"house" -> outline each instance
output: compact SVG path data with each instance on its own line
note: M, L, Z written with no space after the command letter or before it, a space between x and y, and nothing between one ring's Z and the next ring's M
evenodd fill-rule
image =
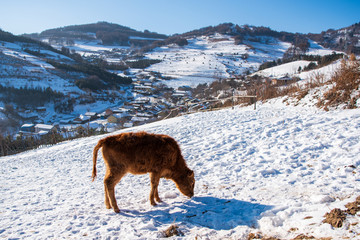
M106 109L104 112L105 117L107 117L111 115L113 115L113 111L110 109Z
M175 90L177 91L173 92L172 97L176 99L180 99L183 98L190 96L190 93L187 91Z
M150 98L146 97L140 97L134 100L136 101L133 101L133 104L146 104L150 102Z
M271 85L285 85L292 82L293 81L295 81L291 78L286 76L283 77L271 79Z
M123 122L124 118L129 118L131 117L129 113L127 112L120 112L122 113L117 113L112 115L107 118L107 121L110 123L119 123ZM122 118L123 120L121 120Z
M56 127L52 125L42 124L25 124L21 126L19 133L23 134L25 136L44 135L57 132L57 128Z
M35 125L33 124L23 124L20 129L20 133L26 133L24 134L29 133L34 133L35 131Z
M152 116L154 115L149 112L144 112L142 113L140 112L135 115L138 117L149 118L154 117Z
M60 120L60 124L64 125L69 124L73 121L72 120L71 118L69 119L62 119Z
M149 118L143 117L141 117L135 116L131 118L131 122L132 122L136 125L144 124L145 122L149 120Z
M107 119L108 123L117 123L118 122L118 118L117 118L113 115L109 116Z
M36 124L35 127L35 132L40 135L45 135L50 133L54 133L58 131L57 130L55 126L44 124Z
M142 85L137 84L135 85L134 86L134 92L140 93L143 94L152 94L154 92L154 88L150 87L152 86Z
M98 117L96 112L86 112L84 115L88 117L90 117L90 121L97 119Z
M71 121L75 124L82 124L86 123L90 121L90 117L88 116L83 115L81 114L80 116L72 120L74 121Z

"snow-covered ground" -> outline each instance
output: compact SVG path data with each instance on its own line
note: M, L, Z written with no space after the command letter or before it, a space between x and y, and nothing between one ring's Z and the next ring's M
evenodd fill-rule
M77 92L81 93L81 90L73 84L69 84L69 79L63 78L51 72L54 68L51 64L47 63L45 59L28 53L23 49L26 48L26 44L22 43L12 43L0 41L0 53L2 53L0 60L0 84L4 86L19 88L23 87L38 88L44 88L51 87L52 90L59 91L64 93ZM47 50L41 49L39 53L46 55L51 59L55 59L70 62L73 60L63 55ZM33 51L38 51L38 48L32 47L27 47ZM79 74L79 78L83 75Z
M229 109L183 116L125 130L136 131L144 130L155 133L165 133L178 140L189 167L195 171L195 195L191 200L182 195L171 181L161 179L159 191L164 202L155 207L151 206L148 200L150 185L148 175L126 175L116 187L116 195L121 212L117 214L105 208L103 201L103 191L104 164L101 156L98 161L98 179L91 183L92 151L101 136L79 139L11 156L0 158L0 239L158 239L171 224L177 224L184 235L181 239L246 239L249 233L261 232L263 236L271 236L290 240L301 233L318 238L322 237L360 239L359 215L347 218L343 227L336 229L322 222L324 214L335 208L344 209L345 204L353 201L360 193L360 109L325 112L314 108L285 106L280 99L266 104L259 104L256 111L251 107Z
M302 80L296 83L300 86L305 85L312 81L317 82L325 82L331 79L335 72L340 68L341 64L341 60L334 61L334 62L326 66L320 68L307 71L298 72L299 67L303 68L307 66L311 61L298 60L300 61L296 61L283 64L262 70L256 72L251 75L257 75L265 77L281 78L286 76L291 77L298 77Z
M264 42L260 41L259 42L245 41L244 44L235 45L233 38L229 36L220 34L214 34L216 35L199 37L188 39L189 44L180 48L178 45L170 45L154 49L154 50L145 56L151 59L158 59L163 61L147 68L148 71L154 71L159 72L166 76L172 77L173 80L164 82L168 85L175 88L182 85L196 86L203 83L209 83L220 78L225 78L234 76L234 74L241 74L249 70L254 71L258 68L263 61L271 61L282 57L284 53L292 44L279 41L273 38L266 38Z
M287 63L261 70L251 75L257 75L267 77L279 78L287 76L297 76L299 72L299 67L303 68L308 66L311 62L312 61L298 60L300 61L295 61Z
M121 46L103 45L100 40L93 40L85 41L77 40L71 45L66 45L66 49L67 48L71 50L74 50L82 56L87 57L94 55L96 56L100 56L105 52L110 52L114 49L129 49L129 47ZM62 45L53 45L54 48L60 49L64 46ZM49 41L45 39L45 43Z
M328 65L321 68L308 71L302 72L299 74L298 75L299 78L305 80L304 83L312 80L315 81L318 79L318 80L322 81L326 81L330 79L334 74L341 66L341 60L338 60Z
M334 53L343 53L343 52L331 50L332 49L325 48L320 45L314 41L309 40L310 45L309 49L306 54L311 55L318 55L322 56L326 55L330 55Z

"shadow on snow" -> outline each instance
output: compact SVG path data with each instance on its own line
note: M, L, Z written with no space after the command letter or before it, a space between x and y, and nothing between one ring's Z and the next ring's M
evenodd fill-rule
M161 225L166 224L171 224L175 222L189 223L198 226L205 227L216 230L229 230L239 226L257 227L257 220L260 219L262 213L272 208L272 206L265 205L232 199L224 199L213 197L194 197L190 200L185 202L176 202L171 204L171 206L163 203L153 208L157 208L159 209L146 211L130 210L122 210L120 214L127 217L141 217L148 221L152 219L157 223Z

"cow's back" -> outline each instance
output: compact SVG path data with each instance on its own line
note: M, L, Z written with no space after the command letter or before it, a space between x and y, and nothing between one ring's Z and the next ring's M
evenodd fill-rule
M180 149L176 141L172 138L166 135L151 134L144 132L138 132L136 133L124 133L106 138L103 145L103 154L108 166L118 166L125 167L128 172L135 174L142 174L148 172L160 172L166 169L170 169L175 165L180 154Z

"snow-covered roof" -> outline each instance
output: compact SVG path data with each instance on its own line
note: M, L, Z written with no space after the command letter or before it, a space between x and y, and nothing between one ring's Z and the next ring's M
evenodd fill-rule
M45 124L37 124L36 123L35 128L45 130L51 130L55 127L54 126Z

